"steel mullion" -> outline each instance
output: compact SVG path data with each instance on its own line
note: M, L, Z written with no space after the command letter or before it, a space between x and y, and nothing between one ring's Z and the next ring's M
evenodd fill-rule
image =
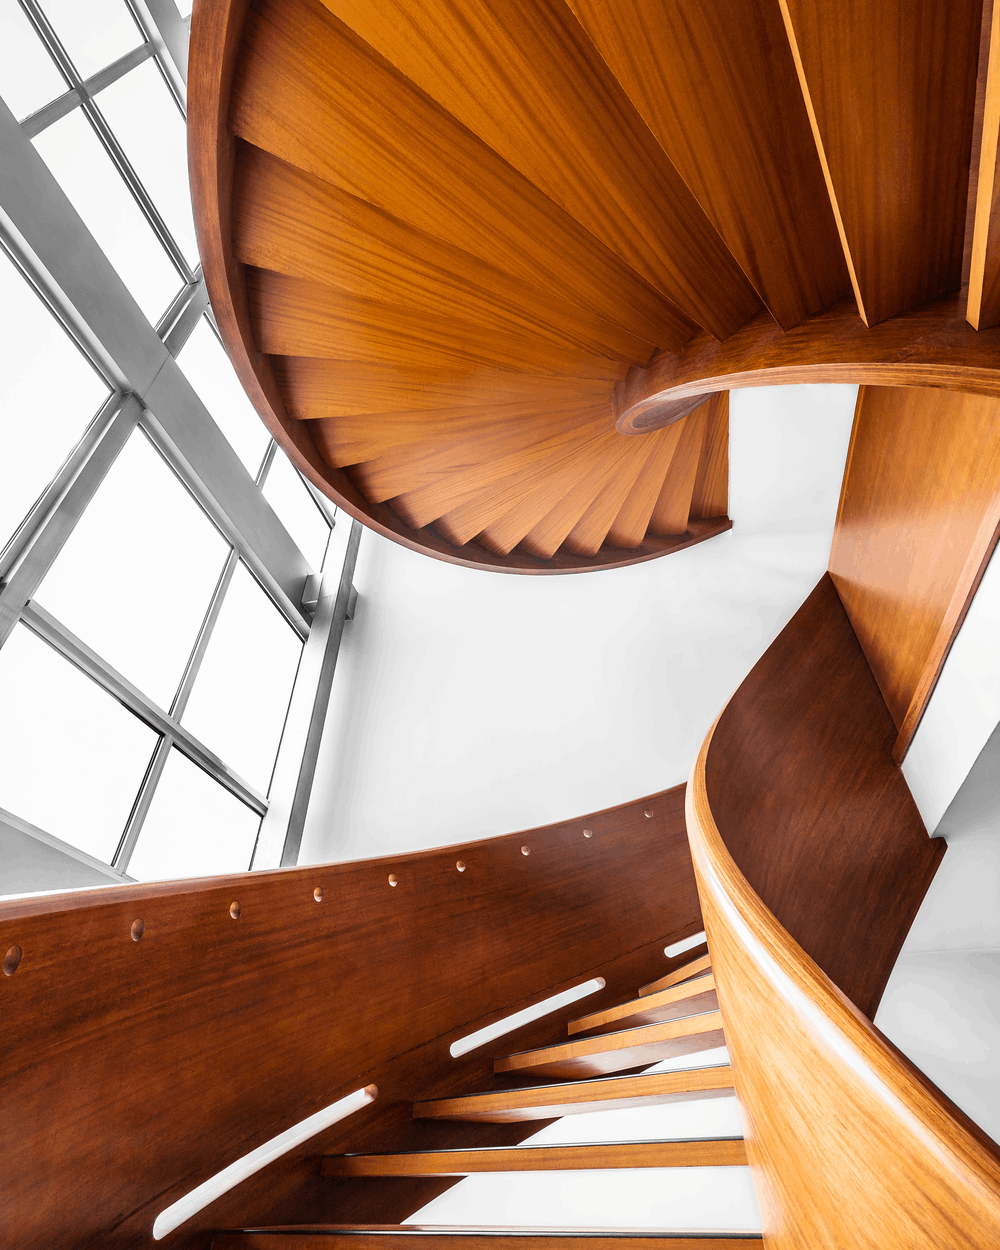
M156 332L172 357L176 358L190 337L208 306L207 287L199 265L191 282L183 286L155 327Z
M37 0L18 0L56 65L81 97L80 106L90 121L98 137L160 242L178 271L189 283L192 279L192 270L190 265L128 159L120 144L97 105L91 97L83 80Z
M83 82L85 93L92 97L117 81L132 69L155 55L156 49L148 40ZM74 86L68 91L21 120L21 126L29 138L33 138L80 105L83 98L80 89Z
M23 611L63 547L83 511L94 495L129 437L137 427L143 406L133 394L124 398L111 420L107 422L74 476L39 520L29 537L25 537L0 589L0 647L6 642Z
M156 732L171 737L179 750L253 810L262 816L267 810L267 799L177 721L104 660L85 643L37 603L29 602L22 611L21 620L33 632Z
M186 119L186 92L188 60L189 26L180 15L174 0L126 0L127 5L139 25L155 48L157 65L182 115Z
M177 720L181 720L220 613L223 602L239 562L239 554L234 548L229 555L214 591L190 656L170 708L170 715Z
M173 744L171 735L164 735L159 740L148 765L118 846L112 859L112 868L122 873L126 871L150 808Z

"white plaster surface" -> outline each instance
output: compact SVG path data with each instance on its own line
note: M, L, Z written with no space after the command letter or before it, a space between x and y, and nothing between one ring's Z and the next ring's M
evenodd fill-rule
M698 748L720 708L826 570L856 396L855 386L806 386L747 390L731 394L731 509L733 532L672 556L625 569L570 576L516 576L470 570L419 555L368 532L363 537L355 582L360 594L357 616L346 630L300 863L351 859L452 843L544 824L631 800L685 781Z

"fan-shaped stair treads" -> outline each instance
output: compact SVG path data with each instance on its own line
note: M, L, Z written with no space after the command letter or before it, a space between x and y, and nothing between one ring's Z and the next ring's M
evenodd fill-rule
M395 217L476 256L531 285L540 284L559 298L579 302L661 348L677 351L691 335L694 322L562 208L420 90L314 0L266 0L248 12L232 87L229 125L237 136L383 209ZM737 325L754 315L740 291Z
M238 258L247 265L322 282L352 295L497 331L631 363L645 364L653 353L654 344L576 304L559 299L536 285L528 285L478 258L397 219L382 210L251 145L241 143L234 196L234 244Z
M729 391L716 394L705 405L707 426L690 506L689 518L693 520L727 516L729 504Z
M418 11L403 0L384 0L377 6L352 0L323 0L327 8L351 26L371 46L629 264L693 320L719 338L727 337L753 316L760 304L747 278L564 0L520 0L519 4L498 6L487 0L424 0Z
M611 545L625 549L634 549L640 546L647 532L654 508L658 500L672 460L682 437L684 420L643 437L654 439L656 445L611 525L606 540Z
M651 517L649 528L653 534L664 536L683 534L687 528L695 482L697 476L707 425L706 404L676 424L681 425L681 436Z
M645 465L656 449L656 441L639 436L621 436L626 444L616 472L609 478L591 505L570 532L564 542L565 549L577 555L595 555L600 549L616 516Z
M779 325L786 329L851 293L850 279L778 4L738 4L724 0L566 0L668 156L719 231Z
M581 426L575 426L542 436L528 446L486 462L474 462L464 471L451 473L434 482L392 498L392 506L413 528L420 528L505 479L526 471L534 464L545 461L565 447L576 445L588 438L592 429L606 426L608 416L606 408L597 418Z

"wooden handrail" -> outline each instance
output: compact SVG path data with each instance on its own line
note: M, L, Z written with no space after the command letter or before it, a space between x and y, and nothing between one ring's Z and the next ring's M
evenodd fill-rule
M761 1203L765 1243L774 1250L898 1250L936 1246L970 1250L1000 1243L1000 1149L904 1057L878 1030L786 929L748 880L756 859L780 823L781 802L798 782L794 765L784 777L779 764L760 778L770 793L770 817L747 795L742 815L729 806L717 780L729 765L739 772L738 753L754 757L760 743L728 733L734 721L747 724L745 702L770 697L775 719L785 714L766 655L713 726L693 768L686 798L688 832L737 1091L746 1121L747 1149ZM852 736L851 707L837 701L836 689L851 658L826 578L805 606L807 631L795 620L771 647L771 658L794 667L799 633L812 633L811 646L824 622L840 640L841 664L812 666L806 678L825 685L827 710L810 742L808 724L790 725L788 732L835 755L838 735ZM819 835L851 838L851 829L836 822L809 830L810 852L822 861ZM911 884L899 907L905 918L918 892ZM873 785L863 759L856 759L862 789ZM802 937L829 951L825 939L804 927ZM835 865L826 871L831 892L839 889ZM891 749L891 733L885 743L866 746L870 754ZM860 953L878 964L885 952L874 949ZM755 826L751 841L738 825L742 819ZM882 803L899 802L883 789ZM830 921L820 908L817 923ZM771 678L769 694L760 678ZM888 892L881 901L892 910Z

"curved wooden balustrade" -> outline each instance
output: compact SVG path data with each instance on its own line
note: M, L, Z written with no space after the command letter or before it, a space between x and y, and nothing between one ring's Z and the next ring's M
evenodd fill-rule
M747 1125L747 1149L763 1211L765 1244L775 1250L896 1250L926 1247L973 1250L1000 1243L1000 1150L876 1030L869 1018L940 853L927 839L890 754L895 731L830 581L826 577L734 696L705 741L693 770L686 799L689 836L738 1095Z
M657 430L682 418L710 394L733 389L801 383L858 383L889 387L933 387L996 397L1000 395L1000 329L977 331L965 321L965 297L956 294L899 315L870 328L860 318L855 301L844 301L784 332L764 313L721 343L705 333L696 335L676 354L659 353L646 367L632 366L625 380L616 385L613 404L618 431L636 434Z

